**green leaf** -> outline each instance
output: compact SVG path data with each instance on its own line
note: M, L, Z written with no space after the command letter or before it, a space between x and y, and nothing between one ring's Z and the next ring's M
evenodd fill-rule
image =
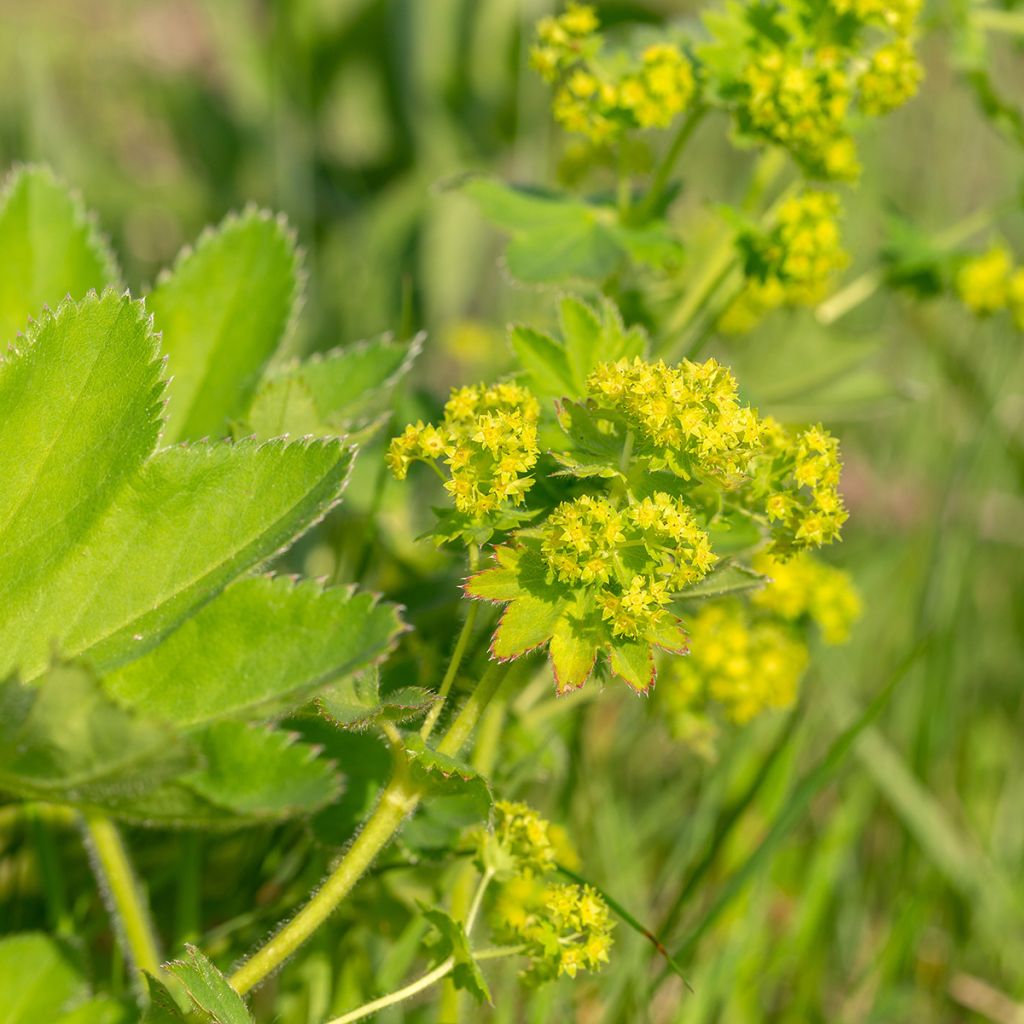
M504 661L516 658L542 645L551 639L557 623L564 609L563 601L549 601L526 593L522 593L510 602L502 614L494 633L490 649L492 657Z
M142 718L117 706L103 691L91 673L77 666L54 668L32 686L9 680L0 684L0 788L26 798L108 807L129 789L134 795L192 768L196 757L190 746L161 723Z
M319 756L320 748L298 741L293 733L248 723L227 721L213 724L192 734L191 738L204 760L203 766L159 787L137 795L129 793L109 802L107 809L121 819L147 826L224 830L309 816L336 800L342 788L333 763Z
M0 992L4 996L0 1009L0 1023L5 1024L58 1024L65 1019L63 1013L69 1007L81 1002L88 992L85 981L67 950L51 937L37 933L25 933L0 938Z
M352 588L322 588L319 583L284 577L258 577L235 582L148 653L106 676L104 687L122 703L178 725L191 726L221 718L275 715L299 705L328 683L387 656L404 627L395 606L379 603L372 594L354 592Z
M594 668L601 643L592 630L585 628L581 618L563 614L556 624L550 643L550 656L553 668L557 693L563 694L583 686Z
M559 398L578 394L569 366L567 354L563 346L547 335L526 326L513 326L510 332L510 342L520 364L529 376L531 388L539 397L552 397Z
M296 313L299 299L299 261L293 236L283 219L250 207L241 214L230 214L216 229L203 232L194 248L184 249L171 270L163 275L146 302L162 335L173 378L165 439L169 442L184 438L227 435L229 421L244 415L264 368L281 344Z
M619 640L611 647L610 666L613 672L619 676L637 692L647 693L654 684L656 673L652 649L649 643Z
M649 631L646 638L650 643L670 653L684 655L688 653L688 636L681 621L673 616L666 615L658 625Z
M239 722L222 722L209 727L197 737L199 747L204 756L206 766L183 780L186 786L211 803L249 819L274 820L312 813L331 802L340 792L340 783L331 763L318 759L318 748L297 742L294 734Z
M98 518L155 447L159 431L160 368L156 343L143 305L106 291L102 296L92 295L78 304L67 302L32 325L17 351L0 363L0 578L0 603L9 617L16 615L19 598L23 600L77 548Z
M478 821L486 818L490 812L492 801L490 788L486 780L470 765L457 758L440 753L427 745L418 734L412 733L404 737L406 751L409 756L414 776L425 790L433 796L457 796L466 800Z
M351 452L333 441L296 444L245 442L166 449L150 459L129 486L122 489L62 565L39 567L37 584L8 604L0 630L0 672L19 666L27 679L45 668L54 645L66 657L82 655L105 669L142 654L236 576L273 556L324 514L339 498L351 461ZM8 581L0 575L0 593Z
M480 1003L493 1003L489 989L477 963L472 954L464 927L449 915L439 909L423 907L424 918L436 929L437 935L434 944L436 956L442 961L451 956L456 962L451 977L456 988L466 990Z
M379 669L373 667L340 680L321 692L317 699L317 704L324 715L339 727L349 729L364 729L380 721L402 722L424 713L436 702L437 696L430 691L419 687L406 687L395 689L382 696L380 692Z
M314 434L323 435L347 434L368 424L388 407L393 389L412 367L421 350L425 335L417 335L410 343L399 343L385 336L329 352L272 372L260 384L246 418L247 427L261 437Z
M575 393L581 395L586 394L586 381L593 367L600 359L595 357L595 349L601 337L601 324L593 310L580 300L572 296L565 296L559 306L559 319L568 362L576 388Z
M26 327L29 317L38 317L46 304L55 307L69 294L74 298L82 298L88 291L119 283L120 275L107 245L79 199L57 180L48 168L37 166L19 167L10 174L0 196L0 251L3 255L3 272L0 276L0 343L7 343Z
M622 224L615 206L578 200L565 195L512 186L485 177L471 177L461 184L462 191L477 203L488 220L513 236L506 250L506 263L513 276L524 282L542 283L579 279L594 281L604 279L631 260L662 269L679 261L682 248L662 222L635 228Z
M214 1024L254 1024L252 1019L240 995L231 988L223 974L194 946L186 945L186 959L173 961L166 965L166 970L182 983L195 1004Z
M141 1024L187 1024L187 1017L177 1003L171 992L163 982L149 974L145 975L149 993L149 1002L142 1017Z

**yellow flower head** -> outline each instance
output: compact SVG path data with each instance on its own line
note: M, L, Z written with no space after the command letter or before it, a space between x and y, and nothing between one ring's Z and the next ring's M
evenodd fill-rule
M916 94L923 75L923 70L915 55L911 43L903 37L874 51L868 66L857 81L859 106L868 116L881 116L903 105Z
M529 391L517 384L501 383L490 387L466 387L454 390L445 406L443 420L436 426L417 423L392 440L386 458L397 479L404 479L413 461L445 462L451 475L444 485L459 512L481 519L504 505L519 505L534 481L529 475L538 457L537 430L540 407Z
M838 644L846 642L853 624L859 619L862 609L860 597L847 573L805 554L783 561L764 553L754 559L753 568L769 577L772 582L752 595L752 603L757 608L794 623L807 617L818 626L825 643Z
M972 312L984 316L1006 308L1010 299L1010 286L1013 273L1013 262L1010 252L1002 245L997 244L992 246L986 253L968 260L961 267L956 280L956 287L962 301Z

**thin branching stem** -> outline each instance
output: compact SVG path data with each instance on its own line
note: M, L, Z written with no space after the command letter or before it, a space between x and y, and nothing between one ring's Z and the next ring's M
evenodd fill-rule
M103 895L115 924L115 930L135 973L135 982L140 991L146 991L143 972L159 975L161 960L157 936L153 927L143 889L136 876L119 830L111 820L102 814L87 812L83 816L85 834Z

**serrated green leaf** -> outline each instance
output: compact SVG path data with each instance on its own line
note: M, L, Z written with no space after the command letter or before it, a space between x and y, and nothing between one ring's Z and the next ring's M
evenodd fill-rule
M550 283L577 279L588 280L600 280L614 273L624 261L624 252L615 235L590 212L585 212L569 229L553 226L535 229L528 234L513 238L507 247L505 257L508 269L515 278L527 283Z
M637 692L646 693L654 683L656 674L652 648L648 642L628 642L620 639L612 646L609 664L613 672L620 677Z
M10 1024L56 1024L64 1020L63 1013L69 1006L81 1001L89 992L85 981L67 949L55 940L40 933L25 933L0 938L0 992L4 996L0 1009L0 1023Z
M563 615L557 620L550 643L550 656L553 668L557 692L563 694L584 685L594 668L601 643L591 630L584 628L579 618Z
M215 1024L254 1024L252 1019L240 995L231 988L223 974L194 946L187 944L185 959L173 961L166 965L166 970L181 982L197 1007Z
M4 272L0 277L0 344L5 344L26 328L29 317L39 317L45 304L55 308L68 294L77 300L91 290L119 283L119 273L109 250L80 201L44 167L28 166L15 169L6 180L0 202L0 251L3 255Z
M604 357L595 358L595 351L601 338L601 325L594 311L580 300L572 296L567 296L562 299L559 309L559 320L568 363L576 388L575 393L581 395L586 393L586 382L592 367Z
M107 696L91 673L80 667L68 666L51 669L43 678L30 686L10 679L0 684L0 789L28 798L95 806L109 806L128 790L135 795L193 768L197 755L189 743L159 722L143 718L118 706Z
M352 453L335 442L300 444L242 442L166 449L151 458L128 487L122 489L72 553L8 607L0 628L0 671L19 667L26 679L44 669L54 646L66 657L85 655L104 670L140 655L241 572L269 558L324 514L341 494Z
M246 419L248 427L262 438L284 434L348 434L381 414L388 406L392 390L411 368L421 350L424 336L420 334L408 343L400 343L387 336L332 351L270 373L259 386Z
M167 352L173 378L165 438L169 443L180 438L220 437L227 434L229 422L245 414L263 369L280 345L296 309L299 293L297 252L292 235L282 219L252 208L239 215L229 215L215 230L205 231L193 248L186 249L147 299Z
M378 669L374 667L340 680L323 690L317 698L318 707L328 719L343 729L364 729L379 721L402 722L426 712L438 699L431 691L418 687L405 687L393 690L382 696L380 690Z
M491 642L491 656L501 660L511 660L539 647L551 639L557 623L564 609L562 601L550 601L522 592L506 607L500 618Z
M126 481L134 475L155 447L159 431L160 368L156 343L143 305L109 291L76 304L67 302L32 325L17 351L0 363L0 528L0 605L9 614L71 555Z
M417 733L406 735L404 742L414 776L425 791L434 796L456 796L467 800L477 820L483 820L490 813L492 798L489 784L474 768L460 759L440 753L427 745Z
M537 396L559 398L576 395L577 391L570 371L566 352L563 346L547 335L528 327L514 325L509 335L511 345L521 365L530 377L531 388Z
M344 588L324 589L316 582L264 577L237 581L144 656L110 673L104 680L107 691L124 704L173 723L188 727L221 718L279 714L309 699L320 688L343 675L353 673L388 654L404 627L395 606L379 603L373 595Z
M219 831L310 816L337 799L342 786L331 762L319 756L319 748L296 741L295 734L248 723L228 721L213 724L190 735L204 760L203 766L142 794L125 794L107 802L107 810L118 818L149 827L199 828Z
M480 1003L493 1003L488 986L473 955L463 926L449 915L437 908L423 908L424 917L438 933L434 944L437 956L442 960L452 957L456 961L451 977L456 988L467 991Z
M673 616L663 616L662 621L648 632L646 639L652 644L670 653L681 655L688 653L688 636L681 621Z
M318 758L317 748L297 742L294 735L279 730L237 722L222 722L208 727L197 736L197 744L205 759L204 767L183 779L185 785L211 803L250 819L273 820L312 813L324 806L339 794L340 784L331 764Z
M511 186L493 179L474 177L462 184L462 191L476 201L487 219L513 236L506 250L506 263L513 276L527 283L543 283L579 279L593 281L605 278L631 259L650 266L665 267L678 259L681 248L662 222L635 228L622 224L614 206L586 202L561 194Z

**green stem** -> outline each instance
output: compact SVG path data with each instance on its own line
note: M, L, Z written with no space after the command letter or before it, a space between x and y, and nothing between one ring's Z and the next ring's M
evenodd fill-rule
M24 815L35 848L46 901L48 922L51 930L57 935L67 936L73 933L73 927L59 856L50 825L37 808L27 807Z
M423 790L410 775L404 753L397 757L395 774L355 841L319 889L298 913L230 976L229 983L241 994L248 992L282 964L322 925L349 893L420 802ZM482 712L502 681L505 665L492 664L468 698L437 747L438 752L450 756L457 756L472 732Z
M470 605L457 640L454 650L438 692L438 699L432 707L427 715L420 732L421 737L426 741L431 734L441 713L466 651L479 612L480 602L470 600ZM479 547L473 543L469 549L469 574L475 573L479 566Z
M371 1002L365 1004L331 1021L327 1024L351 1024L414 996L445 978L456 966L455 957L449 957L436 967L405 987ZM478 962L518 955L526 949L524 945L488 948L472 952L473 959Z
M86 838L93 855L94 869L99 877L103 893L125 953L135 972L137 985L144 990L143 971L159 976L161 960L157 938L151 920L144 892L135 874L120 832L111 820L101 814L89 812L83 815Z
M665 191L679 157L696 128L708 111L707 107L698 104L681 123L669 147L654 173L650 187L644 199L637 207L634 219L641 224L649 219Z

